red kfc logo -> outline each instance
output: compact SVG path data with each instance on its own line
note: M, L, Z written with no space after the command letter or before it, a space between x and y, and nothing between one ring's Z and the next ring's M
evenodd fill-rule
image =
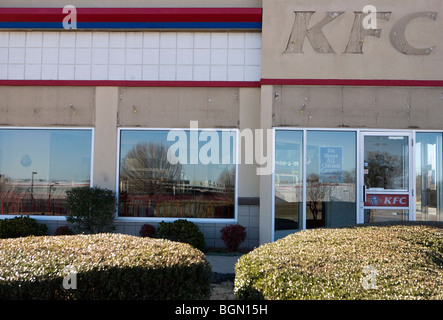
M409 195L406 194L398 195L381 194L373 195L375 194L369 195L369 193L366 197L365 206L372 207L409 207Z

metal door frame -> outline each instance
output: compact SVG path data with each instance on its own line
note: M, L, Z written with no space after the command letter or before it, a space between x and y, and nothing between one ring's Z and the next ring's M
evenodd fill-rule
M415 135L413 131L381 130L360 130L358 140L357 171L358 171L357 182L358 205L357 216L357 223L364 223L364 210L371 208L395 210L395 209L404 210L408 210L408 221L415 220L415 190L414 167L415 163L414 158L414 141ZM388 192L378 191L371 191L375 194L408 194L409 198L409 202L408 207L368 207L364 205L366 195L364 183L364 148L365 150L364 139L367 136L391 136L408 137L408 190L393 190Z

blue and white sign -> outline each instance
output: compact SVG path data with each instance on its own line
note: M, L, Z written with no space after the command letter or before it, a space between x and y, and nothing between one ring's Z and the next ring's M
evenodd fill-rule
M378 197L376 195L372 195L370 198L370 204L373 206L377 206L378 204Z
M343 147L320 147L320 182L326 182L339 183L343 182Z

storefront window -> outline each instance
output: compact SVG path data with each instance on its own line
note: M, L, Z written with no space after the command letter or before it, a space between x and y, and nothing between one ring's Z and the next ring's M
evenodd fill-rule
M275 238L281 238L302 228L303 195L302 186L302 170L303 166L302 155L302 131L290 131L282 130L275 133L275 183L275 196L274 200L275 206L275 215L274 222Z
M306 182L306 228L326 227L337 227L356 223L356 132L318 131L307 131Z
M274 240L278 239L298 230L321 227L337 227L369 222L396 221L443 221L443 132L418 132L329 130L290 129L282 128L275 131L274 216ZM361 164L357 173L357 150L359 150ZM359 136L360 146L356 147ZM415 189L412 181L415 176ZM360 185L357 189L357 179Z
M90 186L91 176L91 156L92 130L38 129L0 129L0 209L2 215L40 215L55 216L66 215L66 191L77 186Z
M415 155L416 173L416 221L443 221L443 214L442 201L443 197L442 160L442 133L416 133Z
M356 224L356 158L357 154L356 141L357 132L347 131L290 130L282 129L275 131L275 163L274 186L274 239L280 238L304 228L329 227L337 227ZM302 146L305 133L306 147ZM303 176L303 168L307 169Z
M120 130L119 196L119 217L182 218L235 219L236 179L236 131L230 130Z

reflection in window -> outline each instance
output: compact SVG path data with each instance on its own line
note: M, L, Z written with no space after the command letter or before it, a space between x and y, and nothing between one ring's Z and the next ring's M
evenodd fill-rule
M293 130L275 130L275 199L274 212L275 216L274 239L278 239L303 228L303 221L307 228L325 227L339 227L356 223L356 132L339 131ZM303 154L303 134L306 134L306 155ZM306 177L304 182L303 172L304 164L306 168ZM307 190L306 195L303 199L303 189ZM302 206L306 203L306 209Z
M395 221L399 222L404 221L409 221L409 210L395 209L377 209L371 208L373 209L364 209L364 215L365 223L370 222L378 222Z
M2 215L15 215L19 214L32 215L66 215L65 203L66 199L66 191L77 186L89 186L91 175L91 154L92 130L38 129L0 129L0 209Z
M342 226L356 223L356 132L323 131L307 131L306 177L306 228L326 227L331 227Z
M301 223L303 206L302 179L302 131L276 130L275 135L275 206L274 235L275 239L283 237L298 230L302 227Z
M368 189L381 189L408 190L409 179L408 152L408 137L398 136L365 136L364 139L365 146L364 159L368 173L364 175L365 185Z
M443 221L443 209L442 201L443 197L442 160L442 133L416 133L415 153L416 173L416 221Z
M211 218L227 218L231 219L235 217L235 204L236 170L235 162L236 132L228 130L211 131L167 130L121 130L120 135L119 210L119 216L132 217ZM172 137L168 139L168 132L176 133Z

